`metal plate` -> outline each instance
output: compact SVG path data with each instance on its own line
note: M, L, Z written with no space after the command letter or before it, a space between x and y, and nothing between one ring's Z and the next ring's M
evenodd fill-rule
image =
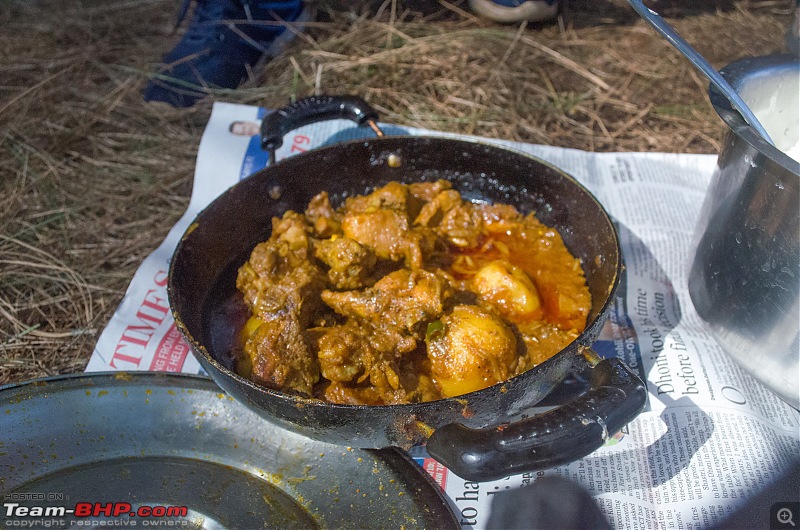
M5 502L17 502L22 506L63 506L70 510L79 502L130 504L131 509L115 517L101 512L96 517L84 518L98 524L133 521L139 507L187 507L187 515L167 517L182 528L359 528L379 526L397 528L457 528L457 522L444 496L429 476L404 453L395 449L359 450L314 441L268 423L225 394L211 380L195 376L154 373L103 373L51 378L0 388L0 492Z

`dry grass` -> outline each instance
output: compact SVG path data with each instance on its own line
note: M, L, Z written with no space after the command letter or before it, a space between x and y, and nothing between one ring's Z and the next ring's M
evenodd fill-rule
M211 107L211 98L189 110L154 108L141 102L140 91L155 63L175 40L167 31L178 2L171 0L74 0L65 2L10 0L0 5L0 383L83 370L100 331L113 313L140 262L157 246L187 206L196 149ZM471 16L464 1L428 1L425 12L389 0L382 2L319 2L319 21L284 54L238 90L214 93L218 99L274 107L313 93L358 93L372 101L386 122L596 151L716 152L724 128L706 100L706 82L620 0L566 1L558 24L499 27ZM781 51L793 1L679 2L661 6L676 28L718 67L740 57Z

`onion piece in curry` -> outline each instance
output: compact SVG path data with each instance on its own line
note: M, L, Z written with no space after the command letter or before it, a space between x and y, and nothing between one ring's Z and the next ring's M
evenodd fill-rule
M240 268L236 283L251 314L241 333L241 346L237 356L237 372L255 382L279 390L337 403L377 405L429 401L482 389L522 373L559 352L583 331L591 301L580 261L569 253L557 231L540 223L534 214L523 215L510 205L469 203L445 180L407 184L391 182L369 194L347 198L343 206L334 210L325 191L313 198L304 213L290 211L273 220L272 237L256 246L247 262Z

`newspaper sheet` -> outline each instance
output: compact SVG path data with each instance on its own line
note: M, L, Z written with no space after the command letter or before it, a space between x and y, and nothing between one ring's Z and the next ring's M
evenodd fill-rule
M655 153L592 153L546 146L482 139L532 154L572 174L596 195L618 224L627 270L608 322L594 347L601 356L621 358L648 383L649 399L645 412L603 447L582 460L545 472L529 473L487 483L465 481L416 448L411 453L444 489L464 528L485 528L494 494L529 485L542 475L555 474L571 478L589 491L615 528L706 528L716 525L777 477L800 455L800 415L733 363L709 335L694 310L687 291L687 261L693 230L717 156ZM219 194L266 163L256 132L231 125L235 122L258 124L266 111L257 107L216 103L199 147L193 191L188 209L163 242L140 266L119 308L100 337L86 371L155 370L198 373L202 370L171 321L165 285L169 261L177 242L196 214ZM330 143L371 136L371 132L342 119L302 127L288 135L276 158L280 159ZM434 134L453 137L461 136L385 125L387 134Z

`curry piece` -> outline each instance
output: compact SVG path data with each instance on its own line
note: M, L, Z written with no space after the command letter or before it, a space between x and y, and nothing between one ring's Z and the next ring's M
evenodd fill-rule
M452 397L487 387L507 379L512 375L519 360L516 337L510 327L497 316L477 306L467 305L458 305L441 318L441 330L432 329L427 341L428 353L431 363L431 374L444 397Z
M255 247L248 261L238 270L237 285L251 314L241 333L242 343L236 370L254 381L275 389L337 403L378 405L428 401L479 390L529 370L564 348L584 330L591 301L580 261L568 252L558 232L540 223L533 214L523 215L509 205L466 202L447 180L411 184L390 183L365 195L348 198L340 208L334 209L325 191L314 197L303 214L291 211L274 220L271 238Z

